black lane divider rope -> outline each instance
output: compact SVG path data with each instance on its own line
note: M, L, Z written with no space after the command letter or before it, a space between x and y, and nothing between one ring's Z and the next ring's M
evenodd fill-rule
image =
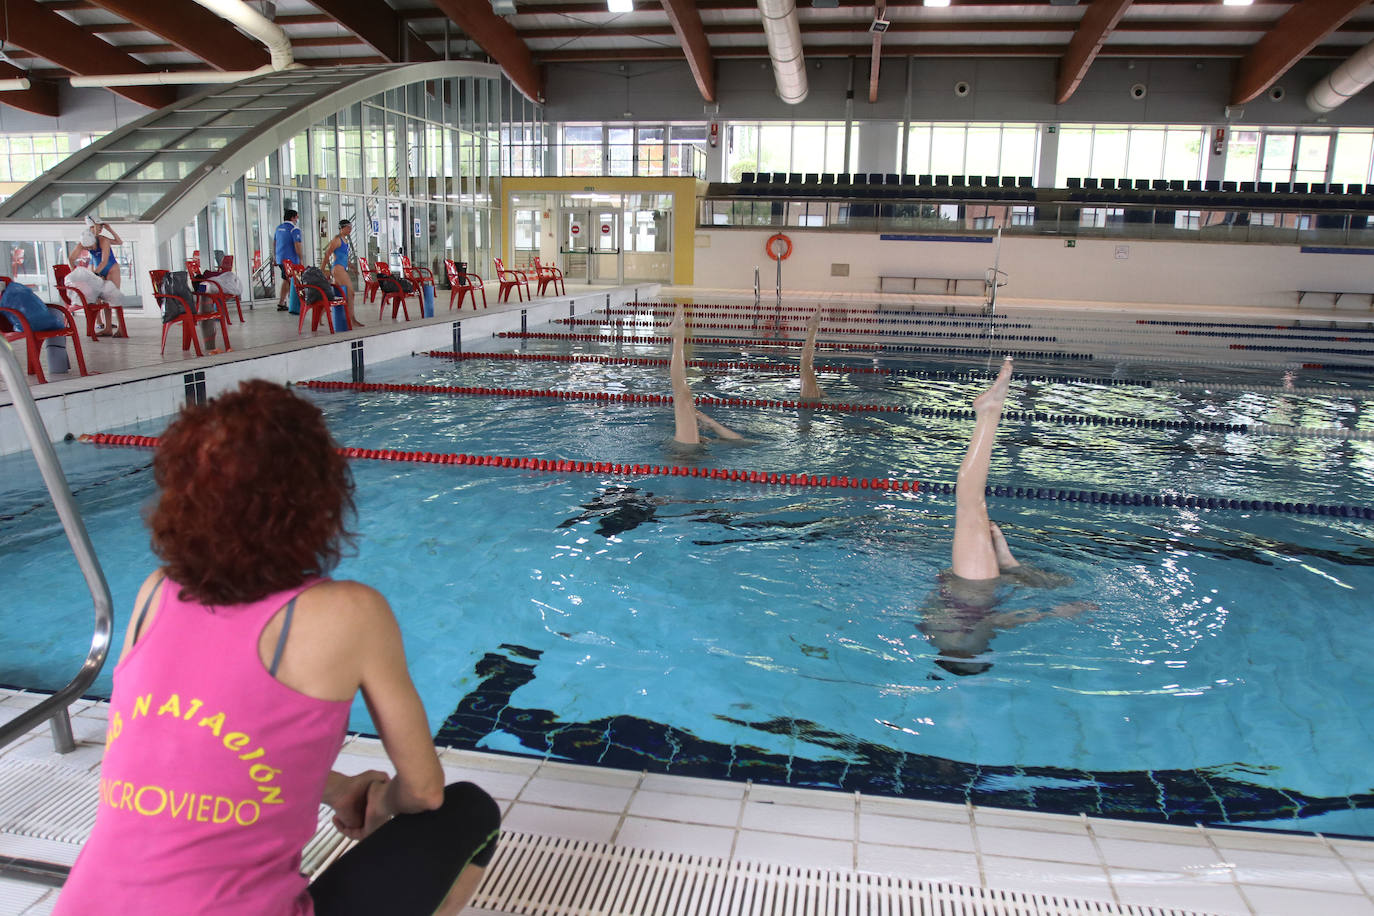
M1026 374L1018 372L1012 378L1035 383L1153 388L1164 390L1186 390L1197 389L1246 392L1271 391L1292 396L1303 395L1342 397L1363 397L1366 392L1330 387L1308 386L1290 388L1278 385L1192 382L1089 376ZM427 357L458 361L473 360L557 362L656 367L669 367L669 360L649 357L618 357L595 354L554 354L503 352L462 352L438 350L424 353ZM985 382L993 378L993 374L966 370L911 369L894 367L856 366L826 364L814 367L818 374L849 375L866 374L934 380ZM689 360L685 365L696 368L763 373L796 374L796 364L716 360Z
M817 350L875 353L919 353L982 357L987 357L987 348L936 347L917 345L872 345L827 343L817 345ZM669 336L653 336L581 334L538 332L500 332L496 336L500 338L609 343L653 344L669 344ZM771 339L738 337L716 338L688 337L687 342L705 346L741 346L799 348L805 344L803 340ZM1093 354L1056 351L1020 351L999 349L998 354L1024 359L1094 360Z
M820 326L817 331L828 334L850 334L870 336L911 337L930 339L942 339L995 338L999 340L1008 340L1043 343L1058 343L1056 336L1006 334L981 330L964 332L950 331L926 331L891 329L849 328L834 326ZM671 327L671 321L648 321L628 322L622 319L557 318L550 323L567 326L616 327L629 327L634 329L661 328ZM758 331L758 327L748 323L704 322L690 319L686 325L691 330L701 329ZM805 334L808 328L801 324L768 324L769 329L792 333Z
M1267 330L1282 330L1300 332L1318 330L1331 331L1335 330L1352 334L1374 334L1374 329L1368 326L1352 327L1331 327L1322 328L1275 324L1241 323L1189 321L1176 321L1137 319L1135 324L1168 327L1206 328L1233 328Z
M934 495L952 495L956 488L950 484L886 478L865 478L752 471L730 469L580 461L509 456L458 454L341 447L338 452L347 458L413 463L494 467L561 473L578 473L625 476L675 476L705 478L766 485L909 492L928 492ZM1171 494L1119 493L1027 487L992 486L984 488L987 496L1011 499L1070 502L1129 507L1162 507L1280 513L1374 520L1374 507L1263 500L1246 500ZM101 434L82 435L81 440L95 445L152 448L158 447L158 437Z
M1214 325L1244 329L1240 331L1215 330L1161 329L1137 332L1125 325L1111 326L1103 324L1102 331L1128 331L1143 334L1187 336L1202 338L1233 338L1267 340L1299 340L1317 342L1365 342L1358 330L1345 331L1339 328L1287 328L1283 326L1237 325ZM1039 324L1027 322L1008 323L1005 319L962 320L914 319L890 317L885 314L874 317L826 316L849 325L911 325L981 329L986 333L997 333L997 329L1060 331L1059 319L1047 319ZM674 310L658 308L638 310L623 308L597 309L592 313L609 316L603 323L615 323L615 319L672 318ZM689 306L688 326L715 327L698 323L703 318L728 319L746 317L711 306ZM754 324L775 319L774 309L768 308L755 313ZM823 327L823 331L837 331L845 333L866 333L867 329ZM1250 329L1283 330L1289 333L1256 333ZM875 314L858 310L837 310L863 315ZM1164 324L1160 322L1135 321L1137 325ZM796 309L808 317L813 310ZM804 325L783 325L787 328L800 327L804 330ZM570 323L565 319L559 319L556 323ZM580 320L576 323L597 323ZM838 311L822 308L823 312Z
M833 311L860 314L883 314L903 316L929 316L950 319L966 318L971 320L992 321L1006 321L1006 316L989 314L982 309L961 312L953 309L935 310L914 310L890 308L886 311L876 311L872 309L855 309L818 303L814 306L762 306L734 303L680 303L668 301L631 301L622 307L653 308L664 308L671 312L679 303L685 308L710 308L728 310L767 313L780 312L810 316L817 308Z
M1031 329L1038 326L1027 322L1009 322L1004 316L991 316L981 319L922 319L894 317L887 313L876 313L866 310L834 309L823 307L825 313L842 312L847 314L826 316L853 324L885 324L918 325L942 327L972 327L985 328L995 324L998 328ZM673 318L674 309L658 308L637 309L620 307L594 309L593 313L630 318L651 317ZM749 317L749 314L741 315L718 306L696 306L688 305L684 307L690 318L704 316L724 319ZM775 319L776 307L757 309L750 308L756 321ZM788 319L794 316L790 313L799 313L796 317L809 317L815 309L789 309L785 307L783 311L788 313ZM848 312L857 315L869 315L875 317L848 317Z
M1349 439L1374 439L1374 430L1354 430L1335 427L1300 427L1266 424L1242 424L1202 421L1068 415L1004 409L1001 417L1010 421L1152 429ZM642 405L668 405L672 403L671 395L577 391L479 386L452 386L400 383L364 383L335 381L306 380L293 383L298 387L317 390L533 398ZM976 418L973 410L853 403L847 402L696 396L693 402L699 406L730 408L806 409L852 413L892 413L930 418L968 420Z

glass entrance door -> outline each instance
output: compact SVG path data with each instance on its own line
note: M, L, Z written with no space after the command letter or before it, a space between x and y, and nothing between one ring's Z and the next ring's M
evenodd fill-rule
M560 225L559 251L565 280L574 281L590 282L590 239L591 217L590 211L584 209L562 210Z
M622 254L620 229L621 213L618 209L601 208L589 211L589 215L593 217L591 246L589 283L619 285L622 281Z

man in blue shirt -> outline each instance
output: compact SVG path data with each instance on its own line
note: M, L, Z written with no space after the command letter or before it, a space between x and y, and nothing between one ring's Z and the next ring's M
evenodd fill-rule
M289 262L298 266L303 263L302 233L298 227L299 213L293 209L285 209L284 214L284 221L276 228L274 237L275 259L281 272L282 282L279 298L278 311L287 311L285 302L289 289L289 282L284 265Z

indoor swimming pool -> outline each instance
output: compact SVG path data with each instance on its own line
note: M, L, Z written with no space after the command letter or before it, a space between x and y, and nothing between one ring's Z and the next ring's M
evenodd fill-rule
M1373 635L1364 618L1374 581L1374 524L1359 511L1374 505L1374 444L1367 437L1258 434L1256 423L1374 433L1370 374L1356 364L1369 335L1332 331L1332 341L1269 342L1263 325L1250 327L1248 366L1182 365L1169 355L1222 327L1163 327L1131 343L1109 322L1003 323L991 341L955 325L885 323L886 330L959 334L957 354L820 350L816 359L827 410L772 405L797 398L796 347L694 345L689 376L698 397L763 403L703 407L746 438L691 448L672 444L672 409L667 404L536 397L545 390L653 397L668 391L665 345L628 341L657 330L642 316L618 340L518 339L490 357L470 350L461 361L420 355L369 366L366 382L488 389L489 393L308 389L345 447L678 467L680 474L559 471L356 460L358 546L336 573L378 586L400 617L414 676L439 743L632 769L1057 812L1374 836L1374 797L1363 764L1374 741ZM941 668L922 630L950 553L956 472L973 423L964 412L996 365L988 346L1033 354L1020 360L992 462L990 509L1016 556L1065 582L1049 589L1004 587L999 611L1028 618L993 639L986 672L960 678ZM0 684L57 689L85 655L90 600L77 576L54 575L70 556L27 454L0 458L0 555L8 591L38 612L4 612ZM57 446L115 596L119 633L137 588L154 563L138 511L153 493L149 451L67 442ZM696 476L717 469L923 482L917 491L754 483ZM1189 497L1346 507L1345 514L1155 506L1152 496ZM1307 345L1353 364L1345 369L1301 369ZM890 338L884 344L945 346L946 338ZM555 326L548 334L597 334L597 327ZM706 334L759 334L755 326L699 330ZM373 731L360 700L351 727ZM1114 505L1086 498L1100 491L1128 496ZM1110 356L1132 345L1145 354L1132 361ZM111 664L93 690L108 695Z

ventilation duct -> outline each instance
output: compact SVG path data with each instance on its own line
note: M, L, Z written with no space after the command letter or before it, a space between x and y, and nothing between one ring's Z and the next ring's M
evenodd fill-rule
M70 78L70 83L75 87L98 87L151 85L232 83L252 76L299 67L294 58L290 40L279 26L249 6L242 0L194 0L198 3L264 44L269 51L271 63L255 70L247 71L225 71L215 70L101 75Z
M1329 112L1344 103L1374 81L1374 42L1362 48L1313 86L1306 98L1308 108L1317 113Z
M794 0L757 0L763 23L776 83L777 94L786 104L800 104L807 96L808 88L802 42Z

